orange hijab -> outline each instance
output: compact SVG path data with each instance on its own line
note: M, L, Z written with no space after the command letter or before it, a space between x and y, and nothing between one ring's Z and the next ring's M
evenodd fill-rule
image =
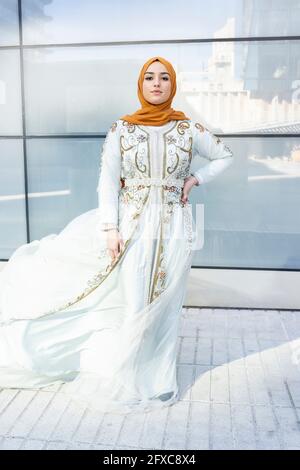
M177 87L176 82L176 74L172 64L165 59L159 56L149 59L143 66L140 72L138 83L138 96L140 103L141 101L142 108L138 109L134 114L122 116L120 119L125 120L131 123L137 124L159 126L167 123L172 120L180 120L189 119L182 111L176 111L172 108L170 106L175 95ZM168 100L160 104L151 104L145 99L142 91L143 87L144 74L151 63L152 63L158 59L163 64L164 64L170 74L171 80L171 92Z

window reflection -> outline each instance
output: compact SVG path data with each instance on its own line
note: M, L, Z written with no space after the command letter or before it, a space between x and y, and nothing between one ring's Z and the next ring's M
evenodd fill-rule
M26 243L26 227L25 204L24 179L23 158L22 140L10 139L0 139L0 228L0 259L7 259L19 245Z
M19 53L15 50L0 50L0 135L18 135L22 133L21 94L20 74L19 59Z
M27 154L29 178L28 192L29 196L30 226L30 234L32 239L39 239L50 233L57 233L65 227L76 216L97 206L97 194L96 190L100 166L99 154L104 139L72 139L30 139L27 143Z
M299 78L300 58L300 41L286 41L222 42L195 44L185 44L134 46L128 46L53 48L26 50L25 54L27 121L29 134L87 132L105 132L116 118L140 107L136 90L136 78L145 59L157 54L167 57L176 67L178 84L174 107L182 108L191 119L200 120L215 133L299 133L300 123L300 82Z
M298 35L300 27L300 0L273 1L269 0L226 0L226 9L220 0L199 0L172 0L144 2L142 8L140 0L101 2L97 0L85 0L83 9L81 0L72 0L72 5L65 1L57 0L23 0L24 34L25 44L40 44L104 41L169 39L183 39L225 37L255 37L262 36L287 35Z
M19 42L18 12L17 0L0 0L0 46L11 45L17 45Z
M137 95L136 80L141 67L147 58L156 55L164 56L174 64L177 74L177 94L172 104L175 109L182 109L190 118L200 121L214 133L245 133L245 137L224 138L236 157L233 167L220 178L192 192L190 202L205 204L205 243L203 248L195 253L194 266L209 266L300 269L299 238L300 227L299 218L300 138L282 138L280 134L300 134L300 40L289 40L289 36L300 35L300 0L226 0L226 9L220 7L221 0L188 0L184 2L177 0L154 1L141 4L139 0L106 2L87 0L83 4L81 0L21 0L23 39L25 45L53 45L48 47L24 48L25 120L27 134L36 138L25 138L27 153L29 217L31 241L60 230L77 215L95 207L97 203L96 190L102 139L91 139L88 134L105 133L115 119L140 107ZM0 257L8 258L15 248L26 241L25 203L22 140L0 138ZM20 51L2 49L0 53L0 133L3 137L22 133ZM14 46L18 44L18 0L0 0L0 46ZM130 45L104 45L111 41L178 40L207 38L208 42ZM249 41L242 38L267 38L276 34L280 40ZM278 134L278 137L249 137L248 134ZM42 134L61 134L62 138L38 138ZM86 138L63 138L77 133L87 134ZM75 47L55 47L73 42ZM90 42L104 42L91 47ZM199 157L201 165L208 163Z
M195 251L193 266L214 266L286 269L299 269L300 263L300 219L297 215L300 202L300 138L252 138L223 138L236 157L234 167L219 179L199 187L199 191L193 191L190 198L195 210L197 204L204 204L204 245L201 250Z

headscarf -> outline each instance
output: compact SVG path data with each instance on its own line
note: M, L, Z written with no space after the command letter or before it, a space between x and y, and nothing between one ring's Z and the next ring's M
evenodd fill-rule
M125 115L119 118L135 124L159 126L167 123L172 120L179 120L190 119L181 111L176 111L172 108L170 106L175 95L177 87L176 82L176 73L171 63L165 59L159 56L149 59L143 66L140 72L138 83L138 97L142 107L134 113L130 115ZM164 64L170 74L171 86L171 92L167 101L159 104L152 104L145 99L143 93L143 85L144 75L150 64L158 59L163 64Z

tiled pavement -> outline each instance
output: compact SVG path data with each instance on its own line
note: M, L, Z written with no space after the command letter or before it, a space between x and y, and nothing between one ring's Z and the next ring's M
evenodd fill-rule
M300 339L300 312L280 311L204 309L184 309L178 343L178 379L181 391L181 401L165 409L137 415L121 415L90 412L77 406L69 404L66 397L58 391L64 385L54 386L40 390L24 390L6 389L0 391L0 449L176 449L300 449Z

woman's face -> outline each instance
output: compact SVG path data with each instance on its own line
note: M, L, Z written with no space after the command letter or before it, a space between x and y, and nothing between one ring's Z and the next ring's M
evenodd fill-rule
M151 64L147 69L144 75L143 86L143 94L146 100L152 104L160 104L166 101L169 97L171 93L171 78L169 73L164 65L160 62L156 61ZM160 93L153 93L157 90Z

